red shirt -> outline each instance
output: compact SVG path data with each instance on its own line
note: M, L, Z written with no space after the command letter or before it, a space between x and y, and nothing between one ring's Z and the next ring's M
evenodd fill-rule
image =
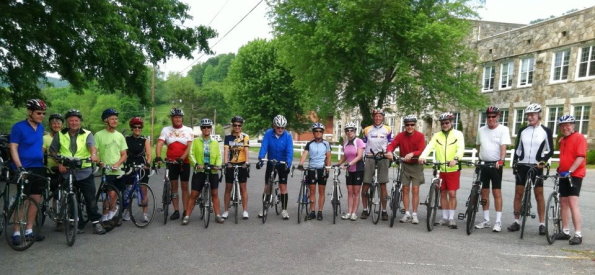
M401 158L413 151L414 157L418 157L425 148L426 144L424 135L416 130L412 134L408 134L405 130L397 135L387 147L387 152L393 152L399 146L399 154ZM410 163L418 163L414 159L407 162Z
M582 134L577 132L575 132L569 136L563 137L560 141L560 161L558 171L568 171L577 157L585 157L582 162L576 170L572 172L571 176L573 177L584 178L586 171L586 158L587 144L586 140Z

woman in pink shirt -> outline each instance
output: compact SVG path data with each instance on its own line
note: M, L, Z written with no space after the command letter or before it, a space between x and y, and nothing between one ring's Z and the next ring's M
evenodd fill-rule
M343 147L344 153L338 165L344 164L347 168L346 183L348 191L348 212L341 217L345 220L350 219L353 221L357 220L356 212L359 204L359 196L364 174L364 165L362 157L365 148L365 144L361 139L356 137L356 123L350 122L344 126L346 137Z

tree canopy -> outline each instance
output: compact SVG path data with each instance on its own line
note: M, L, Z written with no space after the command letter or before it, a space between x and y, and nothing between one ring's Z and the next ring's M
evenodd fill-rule
M467 0L391 0L293 0L293 1L270 1L273 26L278 41L279 58L290 69L298 87L305 90L308 96L321 102L319 111L329 116L337 108L349 108L358 107L366 124L371 122L370 108L383 108L389 96L395 99L400 113L422 112L428 108L442 109L449 105L473 107L483 103L483 99L476 84L476 74L460 67L475 57L464 42L469 32L470 24L466 19L476 15L466 4Z
M104 91L138 95L141 99L146 96L147 82L147 63L155 64L172 56L191 58L194 49L211 53L207 40L216 36L216 32L211 28L203 26L190 28L181 26L189 17L188 6L177 0L148 1L136 0L114 0L80 1L73 0L49 1L36 0L26 1L8 0L0 2L0 82L6 83L8 87L0 87L0 97L12 99L12 104L17 106L29 98L42 96L37 82L49 72L55 72L70 83L75 90L80 91L90 83L96 82Z

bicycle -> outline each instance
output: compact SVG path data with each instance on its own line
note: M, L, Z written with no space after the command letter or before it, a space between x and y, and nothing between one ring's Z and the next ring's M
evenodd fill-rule
M32 229L35 236L39 231L38 222L40 219L40 213L38 203L24 193L24 186L29 183L28 177L36 177L50 180L46 178L26 171L22 171L18 173L16 182L17 186L17 191L14 197L10 198L15 200L10 205L6 217L5 225L6 229L5 239L11 248L18 251L23 251L32 246L35 241L35 238L31 238L26 235L26 225L32 223ZM29 218L29 211L32 207L36 213L32 221ZM13 237L15 232L19 233L18 238Z
M370 215L371 213L373 223L377 224L380 218L382 212L381 193L380 185L378 182L378 164L381 160L385 159L383 151L375 153L372 151L373 156L366 156L367 159L374 159L374 172L373 181L370 186L366 195L368 199L368 209L370 209Z
M128 185L127 186L123 193L123 209L127 211L130 216L131 221L139 228L143 228L149 225L153 220L155 209L155 201L153 192L150 186L145 183L141 183L141 179L144 177L146 172L144 164L131 164L126 175L132 174L132 184ZM152 177L153 172L147 176Z
M118 226L121 225L122 212L123 208L123 203L121 194L117 187L107 182L107 176L106 172L114 170L114 168L108 165L104 165L101 170L101 181L99 186L97 190L96 199L97 205L99 209L102 209L102 214L107 220L111 220L116 221L114 225ZM123 176L123 174L116 177L119 179Z
M221 170L221 168L209 164L205 164L201 167L197 166L194 167L195 174L198 169L203 169L204 173L206 174L205 179L205 183L202 189L200 196L197 201L197 203L199 206L200 213L200 217L203 221L204 227L208 228L210 221L210 216L213 211L213 204L212 200L211 193L210 175L212 175L212 170ZM222 177L220 176L218 180L221 181Z
M527 218L530 215L532 219L535 219L535 214L531 212L532 205L531 204L531 192L535 185L537 180L542 180L548 176L537 176L538 169L536 164L530 164L516 163L515 166L524 166L529 167L529 169L526 176L525 187L523 195L521 202L520 214L521 218L520 239L523 239L524 234L524 230ZM546 175L549 174L549 165L546 165L547 171ZM535 179L532 178L535 177Z
M398 169L393 169L393 185L391 189L390 201L391 212L391 216L389 222L389 227L393 227L395 221L397 217L397 213L400 212L404 215L404 209L399 210L403 200L402 186L403 160L405 159L398 157L394 157L395 164L398 165Z
M263 225L266 222L268 214L268 207L274 207L277 215L281 214L280 213L279 205L280 201L279 197L280 193L279 188L279 181L275 179L277 176L277 166L281 164L284 168L287 165L285 161L271 160L263 159L260 161L267 161L267 166L270 165L273 167L268 183L265 188L266 190L263 199L262 221ZM274 191L274 196L272 195Z
M234 175L233 186L230 195L230 199L231 205L234 209L234 221L236 225L238 222L238 218L239 206L242 202L240 186L239 181L239 170L240 168L244 168L248 169L248 174L249 172L249 164L244 164L240 165L234 164L230 166L235 169L234 170Z
M562 231L561 216L560 212L561 210L559 194L559 179L561 175L557 174L549 177L554 178L553 190L550 194L546 206L545 220L546 236L546 240L550 245L554 243L558 234ZM572 180L569 181L571 188L572 186Z
M172 201L171 183L169 177L170 164L177 164L177 162L172 162L166 161L163 183L162 198L162 208L158 210L163 212L163 225L167 224L169 211L169 206ZM157 169L160 169L160 165L154 163L152 167L153 167L155 173L159 173Z
M310 202L309 197L309 191L307 179L308 169L303 169L303 174L300 186L298 198L297 202L298 206L297 222L300 224L302 215L304 215L304 220L305 222L308 211ZM294 170L298 168L292 165L291 176L292 178L294 175Z
M1 156L0 159L0 182L4 182L4 186L2 189L2 193L0 193L0 197L2 197L2 206L0 220L0 234L2 234L4 230L5 226L5 216L8 212L9 204L10 185L9 182L11 175L10 169L8 168L7 163Z
M426 213L427 213L426 221L427 229L430 233L432 231L436 222L436 216L437 210L441 208L440 203L440 188L442 183L442 179L440 177L440 166L444 165L448 165L448 163L436 162L431 163L426 163L426 165L431 165L433 170L433 177L431 180L428 196L426 198L425 202L419 204L421 205L425 205L427 209Z
M466 209L465 213L460 213L458 216L459 220L466 219L466 232L468 236L474 231L475 227L475 223L476 215L479 210L480 202L483 207L487 202L481 198L482 183L481 180L481 168L495 168L496 162L487 162L479 161L475 164L471 163L468 165L474 165L475 167L474 178L469 196L466 202Z
M333 165L329 168L333 169L333 188L332 193L328 194L331 196L331 203L333 210L333 224L337 223L336 222L337 217L341 211L340 199L342 198L342 192L340 186L341 183L339 177L341 173L341 167L337 165Z

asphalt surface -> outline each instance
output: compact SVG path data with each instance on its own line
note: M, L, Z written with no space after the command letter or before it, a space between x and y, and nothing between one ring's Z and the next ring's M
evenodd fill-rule
M14 251L4 242L0 244L0 274L88 274L92 273L163 274L217 274L235 272L246 274L308 274L337 273L414 274L529 273L595 273L595 188L592 183L595 178L595 170L589 171L581 192L581 208L583 219L583 245L569 246L567 240L548 245L544 236L538 236L538 219L528 219L525 238L521 240L518 232L510 233L505 230L512 220L513 177L511 169L505 169L503 187L504 207L502 232L494 233L489 229L476 230L470 237L465 233L464 221L458 221L459 229L455 230L437 226L434 231L428 232L425 225L425 206L419 209L420 225L396 223L392 229L385 220L374 226L371 220L346 221L338 220L337 224L332 224L330 201L327 196L323 221L307 221L297 225L297 200L299 174L289 180L289 206L290 220L286 221L272 213L264 225L257 217L263 185L264 169L258 171L253 167L248 184L250 219L234 224L231 219L222 224L215 223L213 217L209 226L205 230L196 210L192 215L190 225L182 226L179 220L162 225L162 212L156 212L155 220L147 228L141 229L128 222L103 236L93 234L89 225L85 234L78 235L73 247L67 247L63 233L53 231L53 222L48 222L43 229L46 239L23 252ZM463 170L458 198L458 212L463 212L470 187L473 170L468 168ZM161 202L162 178L155 176L150 179L157 202ZM428 183L421 187L420 197L422 201L427 197ZM342 206L346 206L346 189L343 184ZM548 182L544 190L547 198L552 186ZM431 169L425 168L426 182L430 179ZM222 183L219 189L221 199L224 189ZM478 223L483 215L480 211L477 218ZM491 220L496 220L492 209ZM329 178L329 188L333 184Z

